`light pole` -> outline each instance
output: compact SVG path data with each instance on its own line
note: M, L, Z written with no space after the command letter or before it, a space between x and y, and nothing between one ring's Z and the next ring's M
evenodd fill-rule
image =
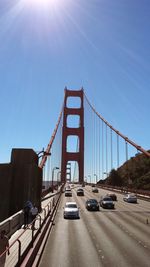
M96 185L97 183L97 174L94 174L94 175L96 178Z
M85 175L84 178L85 183L87 183L87 177Z
M38 157L38 159L42 158L40 157L49 156L52 154L50 152L44 151L44 147L40 152L37 153Z
M53 188L54 176L54 171L59 169L59 167L54 167L52 170L52 194L53 192Z
M60 176L61 172L60 170L57 174L57 187L58 187L60 179L59 178L59 174Z
M88 176L90 179L90 185L91 183L91 175L88 175Z

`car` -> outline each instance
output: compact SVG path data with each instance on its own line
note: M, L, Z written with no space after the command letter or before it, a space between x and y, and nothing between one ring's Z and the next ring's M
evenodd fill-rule
M80 218L79 213L79 209L76 203L77 202L66 202L64 209L64 214L63 212L64 219L71 218L75 218L79 219Z
M137 203L137 196L136 195L132 193L133 194L126 194L123 198L123 200L129 203Z
M65 197L72 197L72 193L71 189L67 188L65 191Z
M101 197L100 202L100 206L104 208L114 209L115 206L112 200L112 198L106 195L106 196Z
M97 187L93 187L92 190L93 193L98 193L99 191Z
M117 197L115 193L108 193L107 196L112 197L110 198L114 201L117 201Z
M77 196L84 196L84 192L83 188L78 188L77 191Z
M85 204L87 210L92 211L99 211L100 209L98 201L95 199L88 199Z

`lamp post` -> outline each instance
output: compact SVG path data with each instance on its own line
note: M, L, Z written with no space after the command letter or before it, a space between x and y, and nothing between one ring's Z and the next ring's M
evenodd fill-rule
M85 175L84 178L85 183L87 183L87 177Z
M42 158L40 157L49 156L52 154L50 152L44 151L44 147L40 152L37 153L38 157L38 159Z
M53 188L54 176L54 171L59 169L59 167L54 167L52 170L52 194L53 192Z
M96 178L96 185L97 183L97 174L94 174L94 175Z
M57 187L58 189L59 181L60 181L59 176L61 173L61 172L60 170L57 174Z
M88 176L90 179L90 185L91 183L91 175L88 175Z

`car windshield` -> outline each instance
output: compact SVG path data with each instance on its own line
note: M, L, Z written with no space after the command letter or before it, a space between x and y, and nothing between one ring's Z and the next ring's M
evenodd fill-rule
M97 200L95 199L90 199L89 202L92 203L97 203Z
M133 194L129 194L131 195L128 195L128 197L137 197Z
M66 208L77 208L77 205L75 204L66 204Z

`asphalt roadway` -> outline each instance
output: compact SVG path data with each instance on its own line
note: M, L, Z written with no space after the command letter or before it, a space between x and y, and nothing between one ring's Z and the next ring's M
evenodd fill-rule
M39 266L42 267L97 267L105 266L114 267L150 267L150 202L138 199L138 203L136 204L127 203L123 201L123 195L117 194L118 201L115 204L115 209L111 210L100 208L100 211L94 212L87 211L85 207L85 201L89 198L95 198L99 200L101 196L106 194L107 190L100 189L98 193L92 193L92 189L89 185L84 188L85 192L85 196L76 196L76 188L72 189L73 193L72 197L66 197L63 195L57 213L52 231L49 237L42 256ZM66 201L76 201L78 206L80 207L80 219L63 219L63 209Z

